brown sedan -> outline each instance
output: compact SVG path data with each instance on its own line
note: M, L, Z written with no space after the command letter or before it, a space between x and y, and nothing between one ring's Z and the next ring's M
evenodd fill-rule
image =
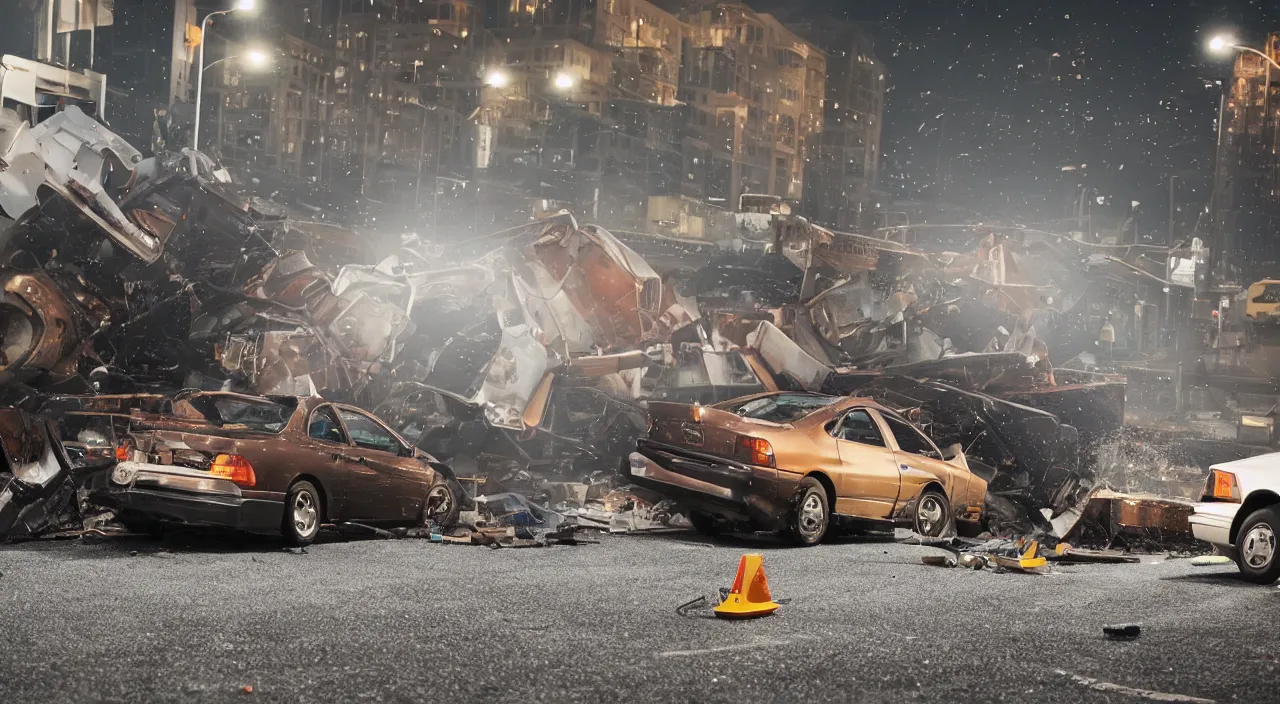
M711 533L722 519L749 523L756 529L785 531L797 544L812 545L822 541L835 516L862 523L907 524L924 536L939 536L956 521L962 529L974 530L981 519L987 481L971 473L960 454L948 461L929 438L898 414L870 400L790 392L775 392L746 397L710 406L649 402L650 432L629 459L632 480L684 503L691 511L690 519L698 530Z
M105 430L127 416L117 463L105 485L93 492L94 501L116 509L126 526L154 531L168 524L215 526L262 534L282 534L291 544L306 545L315 538L322 523L350 521L375 525L449 524L456 518L463 492L448 468L409 444L375 417L362 410L316 398L260 397L218 392L198 392L169 397L97 397L85 400L78 411L86 440L98 440L106 434L84 421L96 415L111 421L97 426Z

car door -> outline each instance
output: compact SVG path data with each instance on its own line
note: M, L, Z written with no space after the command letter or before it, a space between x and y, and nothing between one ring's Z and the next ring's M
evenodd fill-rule
M349 436L355 445L355 455L359 458L349 497L353 514L360 520L383 522L411 522L417 519L428 490L431 474L430 469L413 457L411 449L393 432L371 415L353 408L337 407L338 414Z
M306 459L305 466L297 467L298 472L314 473L321 482L329 503L327 517L329 521L338 521L350 518L348 494L354 477L353 470L358 467L358 459L333 405L323 404L311 410L306 420L306 438L299 444Z
M833 511L838 514L881 519L890 517L899 494L900 473L894 453L885 440L883 432L868 408L853 408L828 425L828 431L836 440L841 462L841 470L838 477L832 477L838 493Z
M920 481L936 477L943 485L945 493L954 502L954 494L953 467L941 459L942 455L932 441L914 426L898 418L885 414L883 417L895 440L898 448L895 455L900 470L905 473L914 472L923 474L919 475Z

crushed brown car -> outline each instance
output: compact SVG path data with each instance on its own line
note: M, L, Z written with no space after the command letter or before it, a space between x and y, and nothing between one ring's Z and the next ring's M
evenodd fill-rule
M446 525L455 521L465 495L449 468L414 447L368 412L315 397L260 397L224 392L184 392L173 395L98 396L81 399L78 414L129 419L114 470L89 493L92 502L115 510L126 528L153 533L175 524L224 528L257 534L279 534L294 546L312 543L322 524L349 522L384 527Z
M774 391L707 406L650 402L650 433L630 456L629 473L637 484L658 491L688 506L695 529L713 533L724 519L746 523L756 529L782 531L797 544L808 546L822 541L837 518L850 523L912 526L921 536L942 536L953 525L966 532L976 530L982 516L987 481L969 471L962 455L953 450L947 459L928 437L897 413L869 399Z

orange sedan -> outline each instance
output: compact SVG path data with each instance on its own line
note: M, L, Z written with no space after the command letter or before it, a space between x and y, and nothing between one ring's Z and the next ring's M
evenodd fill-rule
M959 453L948 461L931 440L897 413L870 400L795 392L771 392L706 406L649 402L650 432L629 457L629 471L634 483L656 490L684 504L696 529L712 533L722 520L749 523L754 529L782 531L801 546L820 543L836 518L855 523L910 526L922 536L940 536L953 525L975 533L981 518L987 482L972 473Z

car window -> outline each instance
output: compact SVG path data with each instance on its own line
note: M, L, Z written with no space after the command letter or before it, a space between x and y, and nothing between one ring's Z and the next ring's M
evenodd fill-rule
M838 425L833 428L833 435L839 439L880 447L887 447L879 429L867 411L858 409L851 411L842 418Z
M901 450L910 453L937 459L941 456L929 439L913 426L896 418L886 416L886 420Z
M799 420L822 408L826 407L837 401L838 397L807 394L779 394L754 399L728 407L727 411L743 417L780 423L786 423Z
M247 398L216 394L203 394L193 396L187 400L191 407L204 416L207 421L218 427L272 433L282 433L297 408L297 400L292 398L279 400Z
M354 442L358 447L398 454L402 451L402 444L387 430L368 416L352 411L340 409L339 414Z
M308 434L310 438L341 444L347 444L347 438L331 406L324 406L314 411L308 426Z

